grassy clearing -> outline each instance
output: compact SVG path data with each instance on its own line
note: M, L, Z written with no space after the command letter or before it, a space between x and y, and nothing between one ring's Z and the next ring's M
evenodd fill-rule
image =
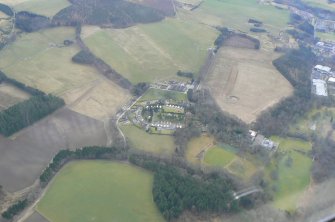
M232 152L227 150L223 147L216 146L212 148L207 152L206 153L205 157L204 162L212 166L219 166L223 167L227 166L230 162L236 158L236 155Z
M98 77L97 73L93 68L72 63L71 59L73 55L77 53L79 49L74 46L65 47L61 47L65 39L74 39L74 29L66 27L56 28L28 34L23 34L12 44L0 51L0 69L10 77L18 80L19 81L48 93L52 93L56 95L61 96L65 91L83 86L97 79Z
M195 138L193 138L188 144L188 146L185 154L186 158L187 161L193 164L200 164L200 160L198 156L201 152L208 148L212 147L214 142L214 138L210 136L206 136L205 135Z
M322 41L335 41L335 33L328 33L316 32L317 38L318 36L321 40ZM335 12L335 9L334 10Z
M231 173L235 174L235 175L247 180L251 178L250 177L256 173L257 169L255 165L250 161L246 159L243 159L240 157L235 156L237 157L228 165L226 167Z
M314 109L301 118L300 119L297 123L290 126L290 132L293 133L302 133L308 136L313 135L311 134L316 133L317 135L326 137L328 133L332 130L332 119L335 115L335 108L323 108L325 107L318 109Z
M278 174L278 179L270 179L270 183L269 185L274 192L274 206L282 210L295 211L300 200L301 196L310 183L310 172L312 164L312 159L308 156L307 152L311 150L312 146L311 143L299 140L289 138L271 137L275 141L280 142L279 150L280 154L273 159L271 166L267 168L267 172L269 179L272 171L276 170ZM291 160L291 165L289 162L289 157Z
M209 14L221 19L222 25L228 27L246 32L249 32L249 30L252 26L248 23L248 19L251 18L259 20L264 23L264 28L271 32L275 33L279 33L280 30L284 29L289 21L289 14L288 10L278 9L270 5L261 4L256 0L207 0L194 12L198 16ZM214 22L216 22L214 18Z
M180 101L187 101L187 96L186 94L173 91L167 91L165 90L153 89L152 88L148 90L139 101L139 102L155 100L165 99L169 100L170 99L177 102Z
M27 0L19 2L13 6L16 11L27 11L46 16L51 17L53 16L62 9L70 5L69 1L65 0Z
M281 151L286 151L299 150L305 152L307 152L311 150L312 148L312 144L309 142L304 141L302 140L291 138L283 138L276 136L271 137L272 140L279 143L280 144L279 147Z
M116 162L102 161L80 161L73 162L65 166L54 179L46 194L37 206L37 211L50 221L56 222L79 221L99 221L103 222L118 221L164 221L153 201L152 191L153 176L148 172L130 165Z
M161 155L166 155L170 156L174 151L175 146L174 143L173 138L172 136L164 135L147 134L144 130L140 129L135 126L131 125L123 125L125 126L121 126L122 131L123 131L127 138L129 142L131 147L148 152L150 152Z
M144 82L151 82L175 78L177 70L183 70L197 73L204 62L207 55L207 49L212 46L214 41L218 34L216 30L190 20L183 20L171 18L167 18L163 22L141 25L125 29L106 29L95 31L90 35L86 35L85 42L93 52L104 60L133 83ZM87 29L91 29L91 27L85 27L83 33L91 33Z
M329 10L335 11L335 4L328 4L328 0L304 0L302 1L308 4L308 5L321 8Z
M279 177L278 181L272 183L276 185L278 190L274 196L274 203L275 207L283 210L294 211L304 190L307 188L310 182L310 170L312 165L312 161L310 158L295 151L291 151L289 155L287 155L280 160L278 164L278 169ZM286 163L288 156L289 156L293 159L293 163L291 167L288 167Z

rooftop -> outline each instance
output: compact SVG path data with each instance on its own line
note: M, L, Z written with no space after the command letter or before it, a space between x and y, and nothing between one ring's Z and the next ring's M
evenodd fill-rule
M328 96L327 90L327 86L325 81L323 80L317 79L313 79L313 86L315 86L315 94L321 96Z
M331 68L326 66L318 65L317 65L313 68L315 69L326 72L330 72L331 70Z

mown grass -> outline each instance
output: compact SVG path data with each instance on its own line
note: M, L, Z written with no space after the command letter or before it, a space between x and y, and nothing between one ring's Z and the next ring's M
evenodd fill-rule
M289 21L289 11L282 9L278 9L273 6L269 5L261 4L256 0L207 0L194 12L196 13L213 15L221 19L223 26L239 30L246 32L249 32L249 30L252 26L248 22L248 18L256 19L264 23L264 28L274 33L279 33L280 30L284 29Z
M219 166L223 167L227 166L230 162L236 158L236 156L233 152L226 150L224 147L216 146L212 148L207 152L206 153L205 157L204 162L212 166Z
M92 221L106 222L115 221L164 221L153 201L152 190L153 176L148 172L139 168L124 163L105 161L80 161L73 162L65 166L54 179L47 192L37 206L37 211L50 221L56 222L79 221L85 222Z
M135 149L143 150L144 151L149 152L160 155L164 155L171 156L174 151L175 147L173 137L168 135L164 135L150 134L145 132L145 130L139 128L133 125L124 125L120 127L127 138L130 146Z
M27 0L13 6L16 11L27 11L42 15L49 17L53 16L62 9L70 5L69 1L65 0Z
M207 49L211 47L218 34L216 30L207 26L188 20L183 20L172 18L167 18L163 22L141 25L124 29L106 29L100 30L89 36L84 39L85 42L92 51L133 83L144 82L151 82L175 78L178 70L195 72L196 76L200 68L205 61L207 54Z

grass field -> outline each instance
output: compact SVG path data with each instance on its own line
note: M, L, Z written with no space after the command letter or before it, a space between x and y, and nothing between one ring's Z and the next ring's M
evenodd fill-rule
M170 156L174 151L175 147L173 139L173 136L163 135L147 134L144 130L140 129L135 126L131 125L125 125L120 127L127 138L130 145L133 148L160 155L165 155Z
M83 31L84 41L92 51L133 83L144 82L151 82L175 78L177 70L189 71L197 73L204 62L207 55L207 49L212 46L214 41L219 33L214 29L190 20L184 20L172 18L167 18L163 22L141 25L125 29L104 29L91 31L92 27L85 27Z
M0 51L0 69L10 77L19 81L48 93L52 93L60 96L67 91L75 88L79 88L90 83L99 77L95 69L85 66L72 63L71 59L73 55L77 53L79 49L74 46L65 47L61 47L65 39L74 39L74 29L64 27L62 28L55 28L29 34L23 34L13 43L4 49Z
M200 162L201 162L199 157L203 156L206 153L202 154L200 153L204 152L207 149L211 148L213 146L214 142L214 138L210 136L204 136L206 135L195 138L193 138L188 144L187 151L186 149L185 155L186 159L189 163L196 164L200 164Z
M73 162L65 166L54 179L46 194L37 206L37 211L51 221L56 222L61 222L80 221L84 222L93 221L105 222L118 221L138 221L153 222L164 221L153 201L152 190L153 176L148 172L139 168L123 163L103 161L80 161Z
M280 142L279 151L283 151L285 153L278 157L273 160L272 166L267 169L269 171L268 173L277 167L278 171L278 180L271 180L270 186L276 187L274 194L274 206L282 210L295 211L298 205L304 191L306 190L310 183L312 160L307 153L312 149L312 144L299 140L288 138L271 137L275 141ZM288 166L288 158L292 158L292 164ZM305 152L306 154L300 153Z
M234 29L243 31L248 33L252 25L248 24L248 19L250 18L259 20L264 23L263 27L267 30L277 35L279 31L285 29L289 20L289 12L286 10L276 8L270 5L261 4L256 0L205 0L199 8L194 11L195 16L199 19L203 21L212 25L219 25L217 19L218 17L220 20L221 26L229 27ZM211 15L215 17L212 20L206 15Z
M206 79L206 84L221 109L236 116L247 123L253 122L262 111L272 106L284 98L292 94L293 90L290 84L276 69L272 64L272 60L280 56L273 52L269 52L262 50L245 49L241 48L226 47L222 47L217 56L212 69Z
M8 1L8 4L13 6L16 11L27 11L42 15L49 17L53 16L62 9L70 5L69 1L65 0L23 0L19 1L15 0L13 1L9 0L2 0L6 2L5 3Z
M230 162L236 158L236 156L233 152L226 150L224 147L216 146L212 148L207 152L206 153L205 157L204 162L212 166L219 166L223 167L227 166Z
M335 33L326 33L316 32L317 38L318 36L321 40L322 41L335 41Z
M328 4L328 0L304 0L302 1L308 4L308 5L321 8L329 10L335 11L335 4Z
M176 101L176 102L181 101L187 101L187 96L186 94L173 91L170 91L155 89L152 88L148 90L139 101L139 102L155 100L166 99L170 99Z

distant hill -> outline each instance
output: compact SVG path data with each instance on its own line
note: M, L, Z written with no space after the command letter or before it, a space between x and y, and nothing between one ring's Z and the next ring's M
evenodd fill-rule
M52 20L52 24L58 26L72 26L78 24L96 25L103 26L111 26L117 28L122 28L131 26L140 23L147 23L156 22L161 20L165 17L164 13L156 9L143 5L121 0L70 0L71 4L70 6L62 10L55 15Z

